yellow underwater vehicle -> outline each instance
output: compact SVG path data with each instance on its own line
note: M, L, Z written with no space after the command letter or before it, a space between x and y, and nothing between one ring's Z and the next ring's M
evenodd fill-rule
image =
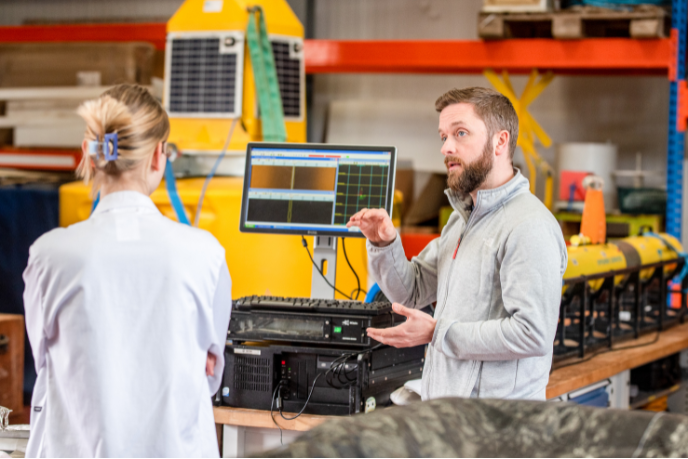
M554 347L555 359L577 356L583 357L586 352L603 347L611 347L614 342L621 339L637 338L640 334L666 328L683 320L686 307L685 293L686 255L679 240L669 234L648 232L614 241L606 241L606 225L602 192L593 185L587 191L580 235L572 236L568 250L568 263L563 282L559 322Z

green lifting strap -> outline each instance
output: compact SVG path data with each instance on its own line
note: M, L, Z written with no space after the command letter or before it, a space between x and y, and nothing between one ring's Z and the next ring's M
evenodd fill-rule
M254 76L262 124L263 141L286 142L286 132L283 109L271 43L268 38L263 9L259 6L255 6L248 9L249 13L249 18L247 30L247 40ZM255 24L258 17L258 26Z

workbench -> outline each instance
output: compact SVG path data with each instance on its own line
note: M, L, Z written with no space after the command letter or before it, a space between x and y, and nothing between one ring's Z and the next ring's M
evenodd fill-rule
M596 354L590 352L586 357L596 356L577 364L556 368L575 361L577 359L555 363L547 389L547 400L566 400L567 394L605 380L610 380L615 388L610 400L611 408L629 408L629 390L630 370L656 360L676 353L688 348L688 322L662 332L656 342L652 343L657 337L654 331L635 340L631 340L616 344L615 347L620 348L651 343L645 346ZM253 454L280 446L279 433L270 417L270 413L265 411L225 407L216 407L214 411L216 424L222 425L223 442L222 457L239 457ZM274 418L283 430L283 442L286 444L303 432L316 426L332 417L304 414L292 421L283 420L276 412Z

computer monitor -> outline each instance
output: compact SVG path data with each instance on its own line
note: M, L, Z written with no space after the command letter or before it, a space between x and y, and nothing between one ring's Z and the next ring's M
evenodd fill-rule
M347 228L346 224L353 214L364 208L384 208L391 217L394 188L396 157L396 147L387 146L350 146L323 144L270 143L248 143L247 150L240 227L241 232L350 237L364 237L358 228Z

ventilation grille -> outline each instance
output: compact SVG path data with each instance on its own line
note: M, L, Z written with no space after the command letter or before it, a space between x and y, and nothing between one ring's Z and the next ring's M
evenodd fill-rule
M172 40L171 53L169 93L169 112L176 114L218 114L235 115L237 111L237 74L237 53L220 52L221 42L219 36L209 38L176 38Z
M302 71L302 53L298 53L294 47L298 47L303 46L297 42L272 39L272 46L280 91L285 118L301 118L302 96L302 80L303 76Z
M270 359L254 357L239 356L235 355L234 360L234 389L247 390L263 392L271 392L270 375Z

